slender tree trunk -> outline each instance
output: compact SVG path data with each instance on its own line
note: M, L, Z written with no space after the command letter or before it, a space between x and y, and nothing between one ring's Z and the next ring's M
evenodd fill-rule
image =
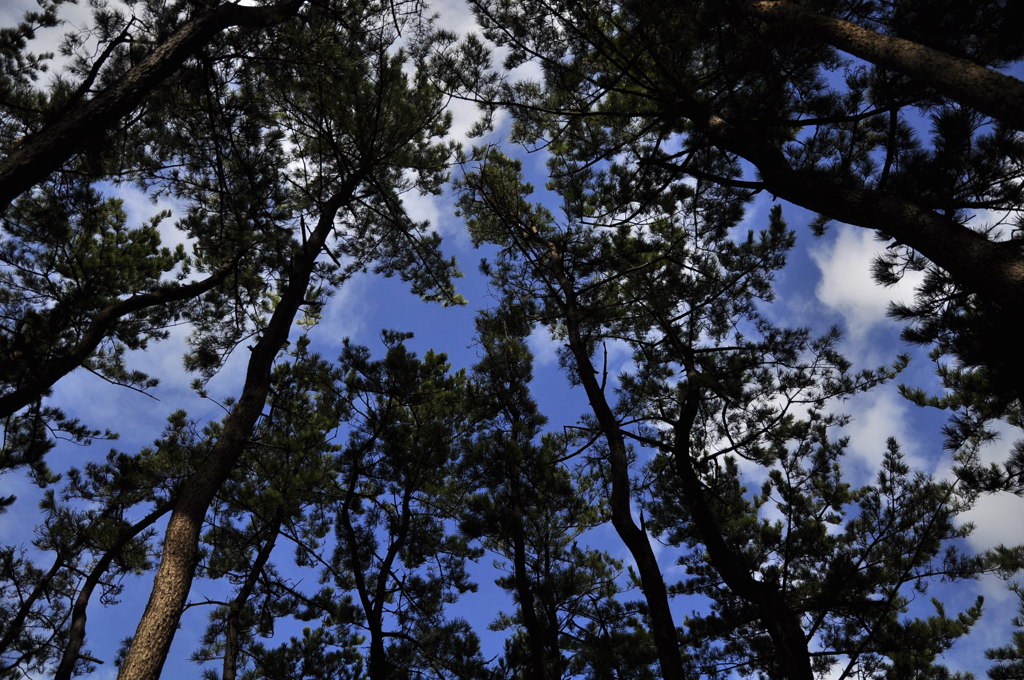
M297 12L304 0L288 0L277 6L252 7L229 3L220 5L184 25L130 70L113 86L23 139L6 158L0 161L0 214L19 195L43 180L94 139L112 128L162 82L171 75L190 57L211 41L218 33L232 26L262 28L281 22Z
M240 618L241 612L254 590L260 574L268 561L275 546L282 520L277 516L270 529L270 536L265 542L250 568L245 581L230 605L226 623L225 644L221 680L235 680L237 676L238 658L240 651L240 641L241 633Z
M789 605L784 596L774 584L758 581L753 578L742 556L732 549L725 540L720 530L720 523L709 503L703 486L693 467L690 444L692 428L698 412L701 396L692 379L697 375L690 371L690 390L687 394L675 427L675 449L672 453L675 472L683 492L681 499L689 512L712 565L728 588L735 594L753 605L764 623L775 646L775 659L787 680L814 680L806 637L801 626L800 617Z
M560 254L554 244L543 240L534 232L524 236L541 245L556 280L564 310L569 348L574 358L578 375L609 448L608 456L611 484L610 506L613 526L635 560L651 623L651 630L664 680L682 680L685 676L679 641L669 603L667 589L647 534L633 520L630 507L631 489L627 448L619 424L599 382L584 343L580 327L581 315L573 285L565 271Z
M768 22L789 26L800 35L826 42L843 51L875 64L901 73L940 92L948 97L1018 129L1024 129L1024 82L973 62L902 38L880 34L847 21L819 13L787 0L764 0L747 5L752 14Z
M388 599L388 584L391 577L393 567L399 553L406 543L412 515L411 511L412 489L407 486L403 492L398 530L395 534L381 563L373 595L372 619L374 627L371 631L370 680L391 680L396 677L395 670L387 657L384 644L385 634L383 628L384 606ZM370 612L367 612L367 620L371 619Z
M189 300L210 291L224 280L237 263L237 259L220 268L205 279L187 284L161 286L147 293L137 294L108 306L96 314L79 341L64 354L47 360L38 366L34 366L26 374L26 381L11 391L0 396L0 419L6 418L38 399L60 379L82 364L104 339L116 322L127 315L151 307Z
M383 607L386 594L386 586L391 564L397 554L397 547L404 538L406 524L404 516L396 540L389 546L378 573L377 582L373 586L368 582L357 554L359 542L351 516L352 505L357 498L356 490L360 472L354 471L351 475L346 497L339 516L348 544L349 567L351 571L359 600L365 616L370 639L368 673L370 680L389 680L391 672L387 659L384 643L383 618Z
M509 470L510 487L512 492L511 527L513 550L513 573L516 592L522 613L523 624L526 629L528 648L531 666L529 680L545 680L547 669L543 644L544 636L536 611L534 597L526 562L525 534L523 524L523 511L518 481L518 471Z
M118 676L119 680L156 680L161 672L190 589L199 554L198 543L203 522L212 499L231 471L251 436L268 394L271 372L275 358L286 342L295 316L303 303L315 263L332 229L336 213L349 200L363 178L358 173L323 206L319 222L292 261L287 284L262 336L252 350L241 395L224 422L220 437L196 472L184 485L167 527L162 555L148 603Z
M681 651L663 577L647 535L633 520L630 508L630 484L626 446L613 413L598 383L595 372L578 336L577 324L571 321L567 324L570 338L569 345L575 359L579 376L609 448L608 460L610 468L611 488L610 506L613 526L635 560L651 621L652 632L664 680L683 680L684 676Z
M171 509L173 503L168 501L158 505L151 513L135 524L122 530L114 545L104 553L100 560L94 565L78 593L72 608L68 638L63 655L54 675L54 680L70 680L85 640L87 617L87 607L93 593L112 562L132 539L148 528Z

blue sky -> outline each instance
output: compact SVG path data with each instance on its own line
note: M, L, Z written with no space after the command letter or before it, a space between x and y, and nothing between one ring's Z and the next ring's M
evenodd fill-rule
M798 235L790 263L778 278L777 297L768 314L791 325L804 325L820 332L835 324L844 330L843 350L859 369L891 362L897 353L911 351L916 357L898 382L935 389L936 383L926 352L905 346L899 339L899 326L884 315L890 299L908 299L913 281L894 289L883 289L870 280L870 262L883 248L868 231L834 224L824 238L814 238L806 227L813 215L784 203L784 217ZM382 354L381 328L415 332L411 345L421 356L428 348L446 352L455 366L469 367L478 359L473 341L475 311L495 304L477 268L481 253L473 249L460 219L454 215L451 191L437 197L407 196L406 205L415 220L429 219L445 239L445 250L458 258L465 276L457 286L470 305L448 308L420 303L401 281L368 274L355 277L329 302L320 325L311 332L315 349L328 357L336 356L345 336ZM97 442L89 448L61 443L50 455L49 462L57 471L102 458L110 446L130 452L150 443L158 435L169 413L183 407L195 418L218 418L223 414L213 402L195 396L181 362L187 328L174 328L171 338L132 358L130 363L162 379L150 398L106 383L82 370L69 375L54 388L53 401L93 426L114 428L122 435L117 443ZM847 467L852 483L867 484L876 474L887 436L896 436L916 468L943 478L949 474L950 460L941 447L942 414L914 406L899 397L894 383L855 398L842 408L854 417L846 431L852 439ZM947 656L951 667L984 675L983 648L1005 642L1017 602L998 579L988 578L980 582L938 587L933 593L950 603L950 612L968 606L977 592L986 595L986 613L973 634ZM570 389L556 362L557 343L540 329L529 340L536 357L534 393L553 430L572 423L587 409L581 393ZM132 633L148 593L151 574L130 582L118 607L90 606L88 646L98 658L111 659L120 639ZM984 498L964 519L977 524L969 545L979 550L1001 543L1024 543L1024 499L1004 494ZM31 540L40 491L16 474L0 477L0 494L18 494L19 500L0 520L0 541L27 544ZM187 661L206 625L206 610L196 607L184 617L164 677L198 677L200 671ZM484 556L478 573L482 592L461 604L452 613L472 619L480 633L509 600L489 581L491 556ZM217 400L238 393L248 353L242 346L208 387ZM435 4L451 31L472 30L473 23L466 7L453 1ZM132 221L137 223L170 204L154 205L135 190L121 189ZM542 187L544 156L508 149L523 158L528 180ZM772 198L762 193L744 220L753 229L765 222ZM454 134L462 137L476 115L471 105L453 101L456 122ZM599 531L592 537L600 546L628 563L628 555L610 531ZM993 460L1002 460L1015 434L1009 431L985 453ZM191 599L198 600L217 592L219 585L197 580ZM658 549L665 574L673 573L672 549ZM506 116L486 141L503 143L508 121ZM493 635L484 641L490 655L500 650L500 639ZM114 677L110 663L95 671L95 679ZM612 353L613 369L624 366L629 356ZM165 241L173 242L180 237L166 221ZM278 550L278 564L287 564L289 549ZM0 9L0 21L8 24L10 7ZM80 16L85 8L71 7L69 11ZM529 65L518 75L531 76Z

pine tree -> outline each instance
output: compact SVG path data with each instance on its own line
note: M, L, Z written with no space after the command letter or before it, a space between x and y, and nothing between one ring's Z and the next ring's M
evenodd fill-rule
M426 235L426 225L413 223L403 211L398 193L406 189L434 190L444 177L449 147L437 140L448 124L437 92L415 74L413 83L403 71L406 54L387 51L396 36L389 16L379 6L315 6L278 29L278 60L252 64L253 77L273 105L274 129L259 134L277 136L278 149L286 136L295 149L294 173L286 200L272 208L276 222L289 227L280 236L282 247L266 255L279 265L274 276L280 286L267 318L254 319L260 337L252 347L244 385L207 459L185 485L169 520L161 561L147 607L119 673L123 680L155 679L162 667L193 577L203 519L216 494L240 458L265 404L274 360L288 339L290 328L301 307L316 309L351 272L374 265L381 272L400 273L422 297L456 302L449 282L455 265L439 256L437 234ZM324 252L351 259L347 270L319 263ZM288 168L278 165L266 167L266 175L283 178ZM200 353L195 368L209 364ZM270 248L275 241L263 239L262 246ZM307 231L306 216L316 221Z
M409 336L391 332L384 334L388 350L383 360L372 361L366 348L346 346L341 358L345 396L355 415L349 440L340 454L339 496L333 507L336 544L327 569L335 589L351 591L358 617L354 623L364 629L368 639L367 673L370 680L388 680L417 674L436 679L483 677L477 637L462 620L447 618L445 608L474 586L468 577L465 560L475 554L463 537L451 530L448 521L463 493L454 466L477 424L465 415L470 411L467 377L462 370L450 375L445 355L429 352L421 361L401 343Z
M160 179L159 168L189 166L195 151L211 145L174 146L173 137L156 135L169 106L177 106L179 124L196 87L211 94L224 84L200 76L236 71L240 60L223 57L262 49L250 31L222 32L232 26L268 27L296 13L300 3L248 8L224 5L189 18L151 3L140 4L128 12L97 6L94 10L95 26L67 35L66 48L73 58L48 91L37 83L47 60L27 53L27 42L39 30L59 23L59 3L45 3L17 27L3 30L3 89L10 95L0 108L0 142L5 156L0 164L3 241L0 257L5 266L0 283L0 351L6 364L0 379L0 413L9 431L28 430L15 413L45 397L51 387L66 374L82 365L110 380L142 389L154 385L147 375L124 367L123 353L167 336L165 327L183 317L186 305L238 273L241 248L211 250L209 238L192 224L180 224L208 255L189 256L182 248L161 247L157 226L169 216L160 212L140 226L128 226L121 200L100 194L99 183L132 181L153 187ZM220 164L220 192L270 199L273 193ZM201 172L186 178L187 193L164 181L158 191L191 199L202 182ZM38 464L39 453L22 456L5 447L9 465ZM191 127L201 118L208 131L216 115L208 105L204 111L192 110ZM222 242L226 207L201 200L194 210L220 212ZM64 423L61 413L37 408L37 416ZM266 145L249 137L248 145L266 152ZM251 224L240 237L251 242ZM97 40L96 53L82 43ZM189 277L194 268L207 276ZM261 173L247 167L249 179ZM208 65L196 69L193 59ZM250 121L258 129L258 115Z
M180 482L192 473L199 459L206 453L207 443L182 411L170 416L168 426L154 445L132 455L112 449L105 461L69 470L59 494L51 487L44 497L45 520L36 533L35 549L54 554L51 566L44 571L28 562L23 552L12 546L5 547L4 597L2 606L8 614L0 639L0 652L5 660L0 670L4 677L20 677L25 671L51 669L55 678L65 679L90 667L93 661L84 647L88 609L98 591L103 604L116 605L124 577L143 573L152 566L148 558L154 524L172 510Z
M623 566L604 551L579 546L586 532L607 521L598 477L589 464L565 462L586 450L588 442L541 431L546 422L529 392L533 361L524 339L532 327L527 314L510 299L493 312L480 312L477 321L478 339L484 356L475 368L479 404L487 415L485 428L463 463L469 476L484 488L466 503L461 529L507 562L506 572L496 583L514 595L518 611L500 615L492 627L517 631L507 642L503 666L511 673L538 680L578 677L649 678L654 657L649 634L644 630L636 604L620 601Z
M662 642L658 648L662 672L722 674L734 668L780 678L812 678L843 662L844 673L940 673L933 660L980 617L981 601L958 615L947 616L939 602L934 617L902 620L907 589L925 590L934 577L969 578L993 567L981 558L960 556L952 546L966 534L950 518L969 507L974 496L910 473L893 442L876 486L856 491L841 476L842 442L829 441L828 429L846 421L829 408L833 402L886 381L900 366L856 373L836 350L837 331L813 339L806 331L775 326L762 312L772 296L771 281L793 240L777 208L761 232L732 237L742 195L707 182L663 194L657 205L638 207L628 192L608 190L617 181L612 167L565 172L561 155L552 157L550 186L563 196L562 219L529 200L516 163L489 150L464 181L461 205L476 240L498 244L502 253L490 271L496 286L564 339L563 366L573 381L585 388L594 415L586 424L606 442L611 507L634 496L650 510L649 530L683 549L680 559L693 576L675 591L714 599L710 614L690 616L673 650L687 654L677 665ZM633 361L615 380L596 362L609 342L626 343ZM624 499L616 501L615 476L638 478L625 446L633 442L654 486L622 483ZM649 609L668 608L667 598L648 584L662 579L661 571L637 561ZM768 476L759 493L748 495L738 461ZM649 539L645 527L638 541L619 529L635 556ZM655 639L676 633L652 615L650 623ZM827 527L846 526L839 537Z
M989 677L993 680L1015 680L1024 676L1024 629L1024 597L1019 586L1012 586L1014 593L1022 600L1021 615L1013 619L1012 623L1017 629L1012 632L1011 642L1004 646L987 650L986 658L996 662L988 671Z
M907 322L907 339L931 345L945 366L940 374L954 395L940 404L964 410L974 421L1006 416L1020 423L1022 365L1009 335L999 329L1024 301L1024 263L1017 226L1022 203L1019 161L1023 83L996 70L1024 56L1012 35L1022 27L1020 8L1003 3L753 2L570 2L556 7L544 2L511 4L484 0L472 3L487 37L507 49L506 70L532 59L542 70L542 82L501 83L501 75L488 71L486 49L468 39L461 57L481 75L473 86L456 79L451 86L493 107L506 107L516 113L516 138L534 144L558 143L574 161L565 171L608 162L641 203L658 201L665 188L694 181L770 194L819 213L818 229L831 219L874 230L891 246L875 269L880 281L890 285L910 269L924 270L927 278L914 303L893 311ZM977 209L1004 215L982 225ZM439 62L446 67L459 59L449 54Z
M338 498L336 446L329 439L347 415L345 404L335 395L335 384L341 377L336 368L308 350L308 339L302 336L291 353L291 361L275 366L268 399L268 413L259 423L253 438L235 470L218 493L211 515L214 519L203 535L206 556L200 571L207 578L226 580L235 586L232 597L215 608L201 647L192 657L197 662L220 661L220 671L205 667L204 677L232 680L252 671L248 659L258 658L256 638L272 638L277 620L288 616L303 605L305 596L271 559L277 545L295 543L299 554L318 553L330 528L325 509Z

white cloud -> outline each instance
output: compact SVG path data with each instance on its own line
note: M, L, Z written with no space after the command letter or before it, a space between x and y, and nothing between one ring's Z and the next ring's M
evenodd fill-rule
M430 194L424 194L414 189L406 192L400 198L405 211L411 220L418 222L428 221L433 229L438 229L442 212L440 204L443 197Z
M913 407L890 386L884 386L857 396L842 404L838 410L851 414L852 420L844 431L851 438L847 451L847 466L855 483L873 482L887 449L887 438L895 437L908 464L912 469L931 472L928 461L920 455L914 443L917 439L913 431L907 431L911 421L909 410Z
M541 366L556 366L558 363L558 352L564 343L553 338L549 330L545 326L536 325L527 339L527 345L533 354L536 365Z
M463 0L435 0L428 3L427 10L438 15L439 19L438 23L439 27L457 34L474 33L479 34L480 29L475 17L468 3Z
M826 306L842 315L847 329L855 341L861 339L872 329L886 320L886 311L891 300L906 301L912 297L914 288L923 279L920 273L909 273L897 286L886 288L874 282L871 275L872 261L886 249L884 245L874 239L874 231L839 224L835 229L835 236L832 241L811 249L810 255L822 274L816 290L817 298Z
M113 186L109 193L122 200L124 209L128 215L128 226L134 228L146 222L162 211L171 211L171 216L161 221L158 227L162 246L173 249L180 244L186 246L186 252L190 252L194 239L190 239L183 231L177 228L176 221L182 218L185 212L183 203L162 197L156 201L148 194L137 187L127 184ZM193 278L199 275L194 273Z
M325 305L320 323L311 331L310 336L319 343L324 343L329 350L328 355L340 349L344 338L353 338L366 328L366 320L371 314L371 300L375 300L371 289L374 284L375 276L370 274L357 274L342 285Z
M1011 493L1003 492L983 495L971 510L956 517L958 524L970 522L975 525L974 531L968 538L969 543L975 550L982 551L1000 544L1007 545L1024 544L1024 523L1019 522L1019 518L1024 517L1024 499Z

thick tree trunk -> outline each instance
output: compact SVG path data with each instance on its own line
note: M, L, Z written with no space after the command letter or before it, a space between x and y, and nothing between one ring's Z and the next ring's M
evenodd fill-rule
M87 607L93 593L112 562L133 538L149 527L170 510L172 502L165 502L157 506L151 513L135 524L124 529L116 541L92 568L76 597L72 610L68 638L63 655L54 675L54 680L70 680L73 674L75 664L80 657L80 652L85 640L87 617Z
M318 225L292 261L286 286L261 338L252 349L242 393L224 423L220 437L195 474L184 484L166 530L163 553L148 603L118 676L119 680L158 680L189 592L198 558L200 533L206 513L215 494L229 474L246 446L266 401L274 359L286 342L295 316L303 303L315 263L332 229L335 216L359 185L362 177L356 176L323 206Z
M108 306L97 313L77 343L63 354L46 360L26 374L26 381L0 397L0 419L6 418L43 396L56 382L83 363L106 337L116 322L127 315L152 307L193 299L211 290L223 281L234 268L238 260L233 260L205 279L187 284L163 286L147 293L137 294Z
M90 142L110 129L142 102L147 95L220 32L231 26L255 28L267 27L283 21L297 12L304 0L288 0L279 6L251 7L234 4L223 4L187 23L125 74L116 85L78 106L72 111L24 138L0 164L0 213L19 195L45 179Z
M748 5L750 12L765 21L789 26L801 35L826 42L843 51L877 65L892 69L940 92L949 98L973 108L1015 128L1024 129L1024 82L975 63L911 41L874 32L850 22L818 13L787 0L762 0Z

